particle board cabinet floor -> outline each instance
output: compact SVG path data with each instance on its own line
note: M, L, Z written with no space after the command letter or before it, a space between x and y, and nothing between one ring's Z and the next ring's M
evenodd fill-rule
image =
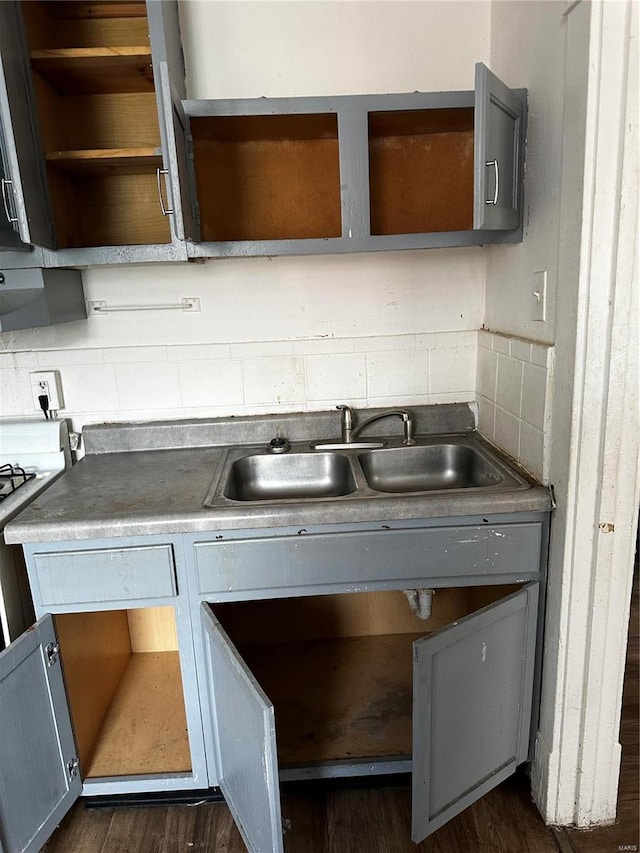
M369 788L288 787L282 795L282 814L287 827L285 846L287 853L478 853L601 853L639 849L638 818L638 729L639 595L636 575L631 614L621 733L623 750L618 818L612 826L582 831L546 827L531 799L526 778L519 773L491 792L418 846L410 842L410 790L408 786ZM88 809L80 802L75 806L43 850L47 853L177 853L183 851L222 853L244 853L245 847L225 804L210 803L194 806L169 806Z

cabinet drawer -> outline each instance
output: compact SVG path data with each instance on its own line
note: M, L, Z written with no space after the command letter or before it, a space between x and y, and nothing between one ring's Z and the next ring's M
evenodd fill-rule
M35 554L33 559L40 593L40 603L45 606L67 604L171 597L177 593L172 545L159 545L147 547L59 552L55 553Z
M203 594L272 588L365 583L391 581L408 582L427 579L442 583L459 578L477 578L488 584L494 575L498 584L507 575L521 580L537 578L540 571L541 523L530 523L483 526L440 527L365 531L334 534L311 534L195 543L195 554L199 592Z

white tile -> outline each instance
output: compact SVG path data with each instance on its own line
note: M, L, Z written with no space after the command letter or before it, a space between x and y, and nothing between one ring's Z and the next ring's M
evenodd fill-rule
M477 347L477 331L466 331L438 332L421 334L416 336L417 349L427 349L432 350L441 348L450 349L454 347Z
M298 340L294 341L294 354L301 355L315 355L339 353L352 353L355 349L355 342L353 338L341 338L325 337L323 338L313 338Z
M525 362L531 362L531 353L532 343L519 338L511 338L511 356Z
M217 360L208 360L185 361L178 364L181 397L183 406L196 407L208 407L244 403L242 370L240 362L223 359Z
M368 397L400 396L428 394L428 362L427 353L415 350L398 350L394 351L367 354Z
M531 425L539 429L543 429L544 423L547 373L545 369L531 364L524 364L522 403L522 418Z
M61 375L63 392L65 404L65 412L72 413L113 412L119 410L119 403L115 377L114 366L110 365L95 364L91 365L75 366L67 365Z
M533 343L532 346L532 355L531 359L534 364L544 367L547 367L547 360L551 347L543 344Z
M249 359L242 361L245 395L245 401L247 405L262 405L272 403L279 407L284 403L303 402L305 398L304 361L302 357L296 356L277 358Z
M163 410L180 407L180 393L177 363L166 362L143 362L132 364L118 364L114 365L120 408L141 410L154 409Z
M16 367L27 367L33 369L37 369L38 365L38 353L33 351L14 352L15 363Z
M493 335L489 332L481 328L478 333L478 345L479 347L491 350L494 347L492 346L493 340Z
M105 348L103 351L104 363L125 363L148 362L158 362L166 360L167 354L167 348L163 346L143 346L139 347L123 347Z
M22 401L18 381L18 372L12 367L4 369L0 369L0 418L5 418L18 417L22 415Z
M381 408L398 407L402 408L420 405L427 405L433 402L428 394L420 395L397 395L374 397L369 397L366 402L366 408ZM451 402L450 400L437 402Z
M411 333L406 335L396 335L356 338L355 341L355 348L356 352L366 352L370 353L375 352L412 349L416 349L416 336Z
M38 368L42 368L59 369L68 365L82 365L99 364L103 363L103 349L92 349L80 348L82 349L41 351L37 355Z
M366 397L367 386L366 379L366 366L364 354L355 353L353 354L341 354L309 356L305 357L307 400L333 399L338 402L344 399L361 398Z
M16 365L15 361L14 354L10 352L6 352L4 353L0 353L0 370L11 370L15 369Z
M232 343L230 347L232 358L252 359L284 356L293 354L293 342L288 340L265 341L238 343Z
M497 374L498 355L492 351L481 347L478 352L477 361L477 389L478 393L495 402Z
M493 347L493 351L508 355L510 352L510 342L511 340L509 336L505 336L494 332L492 339Z
M522 392L523 363L511 357L499 354L498 359L498 366L496 388L496 403L516 416L520 416Z
M495 419L496 407L494 403L483 396L479 394L478 399L478 429L483 435L493 442L495 439Z
M476 381L476 347L454 347L450 349L443 349L429 350L429 391L431 395L441 393L453 393L461 391L474 392Z
M519 433L520 421L515 415L496 406L495 419L495 423L494 442L514 458L518 458L519 450Z
M520 433L520 446L518 458L527 469L537 477L542 478L543 474L544 433L525 422L521 422Z
M231 349L229 344L194 344L192 345L179 345L167 347L167 359L171 361L186 362L200 359L204 360L231 359Z
M423 402L431 404L466 403L473 403L475 400L475 392L470 389L468 390L462 390L455 392L429 394L428 399Z

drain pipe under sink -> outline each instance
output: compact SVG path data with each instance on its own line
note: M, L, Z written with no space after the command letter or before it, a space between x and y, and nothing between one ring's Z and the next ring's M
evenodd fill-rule
M403 590L412 611L415 614L422 620L427 620L431 617L432 611L432 605L433 589L410 589L408 590Z

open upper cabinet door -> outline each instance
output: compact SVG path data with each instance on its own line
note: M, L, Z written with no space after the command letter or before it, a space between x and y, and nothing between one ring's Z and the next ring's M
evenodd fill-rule
M515 230L520 226L522 211L522 192L525 102L520 93L508 88L482 62L475 65L474 154L474 230Z
M166 204L171 220L174 237L178 240L199 240L197 205L195 201L195 190L190 170L188 147L188 121L183 112L182 103L186 96L185 87L185 70L181 42L177 0L147 0L147 11L153 61L154 78L162 147L166 196Z
M52 217L47 186L44 159L40 144L29 68L25 64L24 57L30 54L25 46L19 4L13 0L0 3L0 158L2 162L2 190L0 221L0 249L29 249L31 243L51 249L55 248ZM17 245L5 225L6 221L19 238Z
M213 730L216 734L216 749L219 763L218 772L219 785L245 843L251 853L284 853L278 775L274 708L207 604L203 604L201 612L204 631L207 666L207 679Z
M55 829L80 794L82 787L52 616L45 616L0 654L0 842L3 853L37 853Z
M414 645L414 681L412 838L416 843L424 839L504 780L528 757L538 603L538 585L537 581L461 620L417 641Z

